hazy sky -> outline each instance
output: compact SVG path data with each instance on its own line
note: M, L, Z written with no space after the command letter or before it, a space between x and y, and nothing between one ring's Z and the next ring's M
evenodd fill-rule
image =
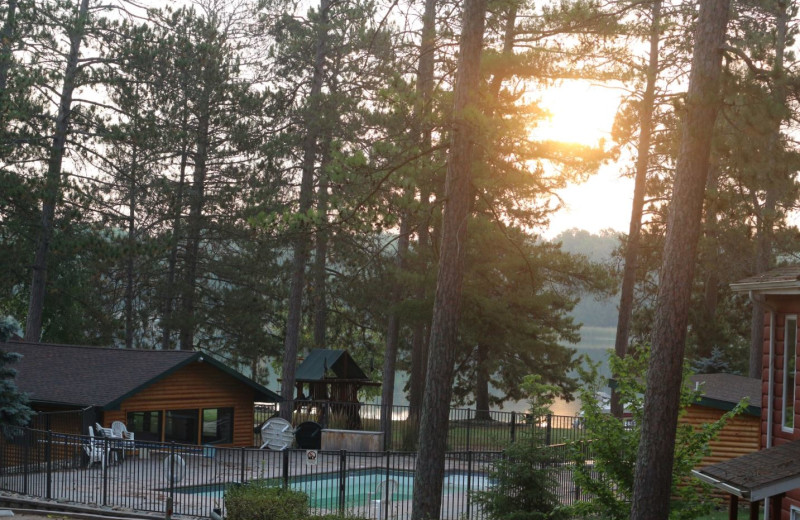
M580 228L595 233L608 228L627 233L629 227L633 190L633 179L619 179L617 164L605 166L585 183L569 187L560 194L567 206L555 215L545 236L550 238L567 229Z
M575 142L587 145L596 145L601 138L610 141L610 132L622 92L607 86L594 85L584 81L573 81L552 88L540 93L542 105L552 113L552 119L531 132L537 136L567 142ZM594 233L609 228L627 232L629 225L633 187L633 180L619 178L620 164L612 163L604 166L585 183L574 185L558 193L567 206L555 215L545 236L550 238L567 229L580 227Z

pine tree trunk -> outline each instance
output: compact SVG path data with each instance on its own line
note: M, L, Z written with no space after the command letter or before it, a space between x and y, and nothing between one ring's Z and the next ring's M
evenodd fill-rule
M5 22L0 30L0 133L5 132L5 115L7 104L7 92L6 92L8 76L12 61L12 42L15 34L16 24L16 18L17 0L8 0L8 4Z
M314 67L309 95L309 104L306 116L306 134L303 141L303 159L298 211L300 215L306 214L312 208L314 168L318 150L318 141L321 123L320 102L327 49L328 29L327 24L331 0L321 0L319 14L320 19L315 47ZM303 289L305 280L305 270L309 255L309 238L306 229L298 229L294 244L292 268L282 371L281 396L284 402L292 401L294 393L296 361L299 344ZM280 410L281 417L288 419L292 412L291 407L282 406Z
M419 424L425 389L427 358L427 350L429 330L425 323L416 323L412 331L411 358L411 368L409 376L409 409L406 421L405 436L403 440L403 450L413 451L417 449L419 436Z
M399 339L400 321L395 309L390 309L388 320L386 342L382 372L381 421L381 429L384 433L385 446L387 450L391 448L392 434L392 416L396 366ZM405 260L408 253L410 227L409 223L410 215L405 211L401 221L396 258L396 269L402 272L405 268ZM391 298L393 305L397 305L403 299L402 288L395 282Z
M417 76L417 99L415 107L420 135L420 150L430 150L432 143L432 130L430 119L433 98L436 32L436 0L426 0L422 21L420 52ZM412 332L410 381L415 382L409 385L409 411L404 446L409 449L415 448L417 444L420 413L425 387L424 382L426 378L427 354L429 331L425 323L415 323ZM430 191L427 187L427 183L423 181L420 191L420 219L417 232L417 251L421 259L421 275L425 276L428 270L427 254L430 250L429 214L430 210ZM427 284L423 283L418 288L415 296L418 301L427 301ZM423 161L424 172L431 171L428 167L430 161L426 157Z
M755 266L755 273L761 273L770 269L773 262L773 228L775 219L780 171L777 160L781 153L781 141L780 128L786 112L787 88L784 70L785 49L787 36L787 28L789 15L788 10L791 4L780 2L776 3L780 11L777 15L775 40L776 52L773 74L773 92L772 96L775 108L781 107L773 123L769 143L768 164L766 170L765 200L757 226L757 248ZM761 379L762 375L764 329L764 309L763 300L754 300L751 318L751 339L749 365L749 377Z
M489 347L484 344L479 344L477 348L477 352L476 356L477 360L475 390L476 420L491 420L489 397L489 371L487 365L489 357Z
M477 101L486 7L486 0L465 0L459 62L456 79L451 140L446 181L441 248L429 349L426 389L420 427L420 445L417 457L412 514L412 520L426 520L439 517L450 404L452 387L457 328L463 278L467 224L470 202L474 137L472 128L465 116Z
M187 242L185 254L185 269L181 303L181 316L179 330L179 350L192 350L194 346L194 336L196 319L195 314L195 303L200 244L202 240L203 222L203 214L205 199L205 185L207 173L207 163L209 151L210 98L209 89L212 87L207 82L203 87L203 93L198 104L198 122L192 182L189 192L189 212L187 220Z
M677 421L687 325L697 246L700 233L704 194L714 125L718 110L722 52L729 11L729 0L701 0L687 99L687 112L683 127L668 221L656 308L644 403L641 437L637 458L631 520L655 520L668 518Z
M171 341L173 321L173 308L176 291L175 284L179 244L182 232L182 221L183 195L188 157L188 148L184 145L182 150L179 171L179 179L173 207L173 223L170 252L168 263L167 275L162 323L162 350L171 350ZM185 128L186 120L184 119L182 127Z
M78 69L78 61L81 44L88 18L88 0L81 0L76 19L76 23L70 34L70 48L68 53L58 111L55 124L55 130L48 161L48 167L44 183L41 219L32 269L33 273L24 341L39 342L41 338L44 303L46 290L47 266L50 242L52 238L55 212L61 194L62 180L62 166L69 126L69 119L72 108L72 100Z
M640 131L636 167L634 191L628 237L626 245L625 258L615 341L615 355L621 358L627 355L633 306L633 298L636 280L640 238L652 133L652 122L655 105L655 87L658 74L661 4L660 0L654 0L651 9L650 47L645 89L640 107L639 117ZM612 414L620 419L624 413L617 390L612 388L610 406Z
M129 349L133 348L134 324L134 281L135 277L136 237L136 210L137 198L136 191L137 187L136 182L136 171L138 167L138 150L134 147L132 155L130 178L129 193L128 242L128 248L126 262L125 314L125 348Z
M489 400L489 389L490 375L487 364L489 357L490 347L485 344L478 344L476 354L476 378L474 390L476 405L476 420L487 421L491 419ZM514 50L514 41L516 33L516 21L518 9L517 4L511 2L505 16L505 22L502 54L504 58L509 59L513 58ZM502 85L508 74L508 68L502 68L492 76L489 86L489 95L494 102L499 102L500 92ZM486 117L494 116L494 110L487 110ZM478 161L485 162L482 156Z
M702 319L706 324L713 325L716 321L716 316L719 297L719 289L720 283L717 266L719 265L719 249L717 245L719 234L719 227L717 219L720 212L719 205L719 180L721 172L717 165L712 165L709 169L706 190L706 198L703 233L706 237L711 249L707 254L706 264L712 266L703 281L703 294ZM701 327L697 332L697 358L708 358L712 355L718 336L716 326Z
M328 129L322 146L323 154L320 164L320 173L317 201L317 210L321 220L320 225L316 232L316 244L313 269L314 289L314 296L313 300L314 308L314 348L326 348L327 316L328 312L327 301L327 254L329 237L328 222L329 181L326 172L331 160L332 135Z

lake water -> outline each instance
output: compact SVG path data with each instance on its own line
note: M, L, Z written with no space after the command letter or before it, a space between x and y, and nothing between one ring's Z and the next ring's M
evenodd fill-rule
M574 345L567 345L577 349L577 355L584 355L595 363L600 362L599 372L602 377L610 377L610 371L608 365L608 351L613 350L616 331L616 327L582 327L581 332L581 341ZM576 400L567 402L559 398L554 404L552 411L554 415L565 415L572 416L577 414L580 410L580 402ZM406 372L398 372L395 384L394 401L396 405L404 405L408 404L403 388L409 376ZM529 407L526 401L508 401L503 404L502 411L526 412ZM494 410L500 410L500 407L493 407ZM572 374L575 378L578 374Z
M576 349L578 355L583 355L595 362L600 362L599 372L602 377L610 377L608 362L608 351L613 350L616 331L616 327L588 327L584 326L581 330L581 341L574 345L566 345ZM576 400L568 402L558 398L552 409L554 415L565 415L569 416L576 415L580 409L580 402ZM394 405L409 405L403 390L408 378L408 373L399 371L396 376L394 396ZM529 408L527 401L508 401L503 404L502 411L526 412ZM279 391L280 386L275 375L271 373L267 387ZM365 401L369 402L380 402L380 396ZM500 410L500 407L493 407L494 410ZM575 378L578 374L572 374Z

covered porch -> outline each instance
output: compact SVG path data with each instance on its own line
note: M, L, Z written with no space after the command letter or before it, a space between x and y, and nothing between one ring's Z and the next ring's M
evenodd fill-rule
M694 470L691 472L701 480L728 494L730 498L729 519L734 520L738 518L738 504L740 499L750 502L750 520L758 520L761 503L765 504L765 519L781 520L783 506L783 500L787 492L800 488L800 441L794 441ZM800 518L800 509L795 517L791 511L789 519Z

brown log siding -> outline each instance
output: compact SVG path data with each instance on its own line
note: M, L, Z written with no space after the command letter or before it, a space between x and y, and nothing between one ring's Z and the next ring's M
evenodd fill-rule
M795 412L795 427L792 432L782 431L782 417L784 362L784 340L786 315L797 315L800 324L800 299L796 296L768 296L768 304L776 308L776 315L774 337L774 352L772 434L772 442L773 446L800 439L800 418L797 414L798 408L796 399L794 408ZM766 448L768 406L770 336L769 332L770 312L765 312L765 328L763 354L763 383L761 436L760 445L762 449ZM789 520L791 506L800 507L800 489L788 492L782 503L781 520ZM795 397L800 397L800 392L795 392ZM800 383L796 377L795 385Z
M741 456L759 450L760 417L746 415L740 415L729 420L716 439L710 442L710 454L703 458L700 467ZM690 424L699 429L702 424L712 423L718 420L725 412L721 410L709 407L697 405L692 405L681 419L681 422Z
M152 385L121 403L120 410L111 410L104 413L103 426L109 427L114 420L127 422L127 413L139 411L160 411L188 409L224 408L229 407L234 409L233 446L253 446L254 391L243 383L206 363L198 362L186 366ZM200 423L197 443L202 432L202 423ZM229 444L220 444L220 446L232 446Z

